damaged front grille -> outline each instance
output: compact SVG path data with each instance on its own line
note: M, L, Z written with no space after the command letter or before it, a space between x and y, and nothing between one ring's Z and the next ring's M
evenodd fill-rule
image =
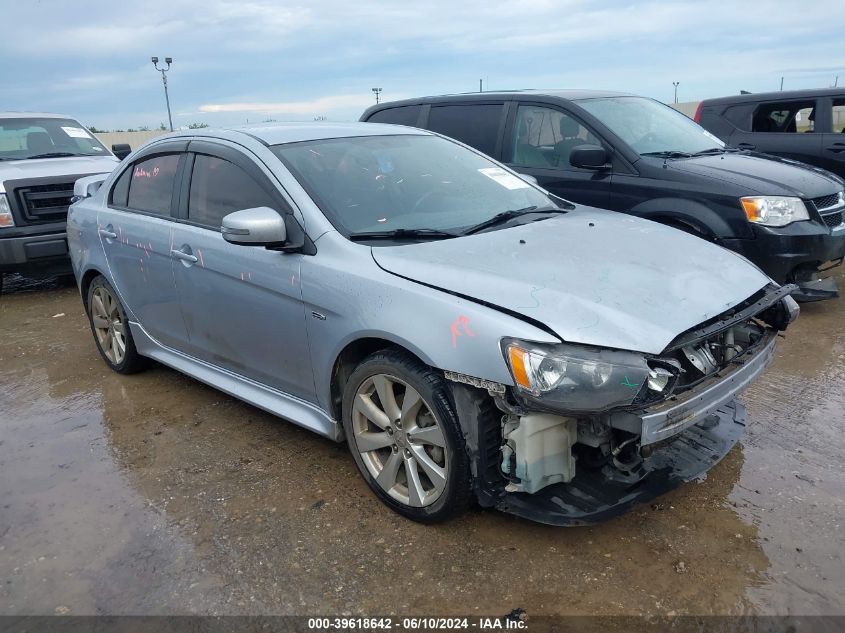
M783 330L788 322L788 316L782 313L781 299L794 290L794 286L779 287L772 285L763 289L735 307L678 336L659 356L647 359L651 372L648 383L644 385L633 405L641 406L664 400L671 395L683 393L756 352L768 329Z

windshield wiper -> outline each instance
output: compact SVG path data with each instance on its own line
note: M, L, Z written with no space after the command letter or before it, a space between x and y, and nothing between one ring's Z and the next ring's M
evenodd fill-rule
M662 151L646 152L639 154L642 156L653 156L663 158L688 158L694 155L689 153L675 150L666 150Z
M69 157L86 156L83 154L67 152L51 152L25 157L28 159L52 158L65 157Z
M382 240L429 238L432 239L444 239L458 237L458 234L435 229L423 228L400 228L395 230L350 233L349 239L353 241Z
M461 235L469 235L480 231L490 227L505 223L510 220L523 215L538 213L567 213L566 209L551 207L538 208L536 204L525 208L509 210L501 212L482 222L472 226L462 231Z
M734 153L740 151L735 148L721 147L714 147L707 149L703 150L693 153L692 156L701 156L715 154L730 153Z

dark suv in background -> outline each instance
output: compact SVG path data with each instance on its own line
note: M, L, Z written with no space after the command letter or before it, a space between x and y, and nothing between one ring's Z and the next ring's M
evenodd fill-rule
M825 169L845 178L845 88L815 90L788 91L754 94L745 94L702 101L696 110L695 119L700 125L731 146L762 152L796 160Z
M441 96L382 103L367 109L360 120L421 127L464 142L538 181L548 191L578 203L619 211L660 222L700 236L746 256L779 283L798 283L797 299L807 301L837 296L834 279L820 279L818 273L840 263L845 252L845 196L842 181L833 175L780 159L727 148L723 142L682 114L652 99L612 92L570 91L519 91Z

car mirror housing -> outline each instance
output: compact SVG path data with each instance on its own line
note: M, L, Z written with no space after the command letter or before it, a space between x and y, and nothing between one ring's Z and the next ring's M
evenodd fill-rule
M268 207L257 207L233 212L223 217L221 231L224 239L231 243L240 245L274 247L284 245L287 239L287 232L284 219L278 212Z
M529 174L519 173L518 175L521 179L530 184L539 186L539 180L534 176Z
M111 149L113 154L120 160L124 159L130 154L132 150L130 145L125 143L118 143L112 145Z
M609 157L607 152L602 146L585 144L574 147L571 151L569 159L572 166L580 168L591 169L600 169L608 167Z

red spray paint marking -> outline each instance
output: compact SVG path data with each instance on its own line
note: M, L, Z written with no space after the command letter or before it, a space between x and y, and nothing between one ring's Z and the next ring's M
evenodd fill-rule
M450 328L452 339L452 344L453 348L456 348L457 338L464 334L469 337L474 337L475 333L470 329L468 317L461 315L451 324ZM463 332L459 331L463 328Z

